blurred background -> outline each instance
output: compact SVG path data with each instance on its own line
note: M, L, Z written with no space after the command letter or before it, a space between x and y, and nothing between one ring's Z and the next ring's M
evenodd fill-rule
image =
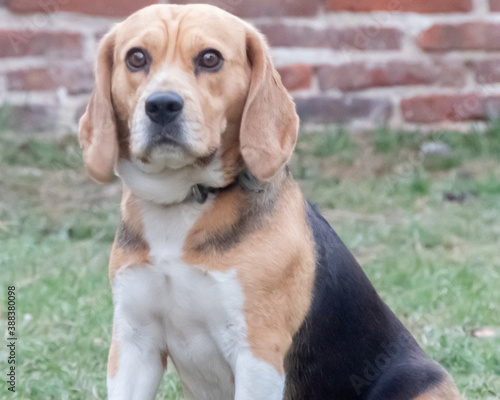
M293 94L303 126L291 168L306 195L317 205L362 265L377 290L428 353L451 372L466 399L500 399L500 115L500 0L216 0L212 3L255 24L267 37L284 84ZM20 344L17 357L18 399L106 399L106 362L111 334L112 302L107 273L108 256L119 219L120 182L103 187L90 181L84 170L76 136L78 119L82 115L93 86L93 69L98 41L111 25L138 9L155 2L147 0L0 0L0 298L6 298L6 285L16 285ZM171 364L157 398L167 400L184 398ZM0 332L6 329L5 301L0 301ZM7 371L7 351L0 347L0 371ZM5 380L0 380L0 399L10 399Z
M467 130L469 121L484 121L497 117L500 111L500 0L310 0L214 0L209 2L252 22L266 35L273 49L273 56L286 86L294 95L302 122L340 124L356 128L371 128L383 125L393 128L422 129L450 128ZM74 0L1 0L0 5L0 78L1 102L10 105L10 125L17 130L58 131L74 131L92 87L92 68L99 39L111 25L134 11L157 1L149 0L78 1ZM176 3L197 3L190 0L181 0Z

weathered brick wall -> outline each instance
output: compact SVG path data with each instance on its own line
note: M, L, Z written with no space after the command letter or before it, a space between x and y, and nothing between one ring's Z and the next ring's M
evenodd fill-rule
M210 2L251 21L266 34L273 49L273 56L286 85L293 93L303 122L341 124L362 129L385 125L395 128L428 130L446 128L467 129L471 121L483 122L500 114L500 0L211 0ZM137 9L156 1L149 0L0 0L0 103L8 104L12 128L23 130L74 131L92 87L92 67L99 38L112 24ZM179 0L178 3L193 3L199 1Z

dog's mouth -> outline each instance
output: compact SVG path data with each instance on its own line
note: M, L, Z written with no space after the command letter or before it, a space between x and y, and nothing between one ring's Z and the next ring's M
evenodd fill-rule
M170 170L176 170L188 166L195 166L201 168L208 166L216 157L218 149L213 149L208 155L200 157L190 157L189 162L185 160L182 162L177 160L176 162L158 162L158 160L153 160L151 156L140 156L138 157L133 155L131 159L132 163L142 172L148 174L161 174Z
M148 134L148 142L147 147L149 151L153 151L155 148L162 147L179 148L183 149L188 150L188 144L185 139L185 136L183 131L182 122L176 122L171 125L167 126L161 126L157 124L151 124Z
M157 124L147 120L137 124L135 131L131 132L132 141L131 146L131 152L134 158L145 164L163 163L168 162L169 157L178 160L185 158L189 160L192 158L189 144L184 133L184 125L182 120L175 121L167 125Z
M148 134L147 141L142 146L138 145L132 146L131 157L131 161L142 171L146 173L160 173L169 170L176 170L191 165L195 165L201 167L205 167L213 161L219 148L217 146L206 149L196 149L196 147L184 140L180 140L178 135L174 133L154 131Z

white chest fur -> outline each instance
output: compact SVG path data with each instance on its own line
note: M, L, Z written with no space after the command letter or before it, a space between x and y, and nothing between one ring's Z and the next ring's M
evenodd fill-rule
M141 205L145 239L150 247L150 265L131 267L118 272L113 283L114 310L114 332L120 351L117 376L108 379L109 399L153 400L162 374L160 354L166 350L174 363L183 384L185 398L199 400L281 400L283 395L284 378L270 365L252 355L247 339L247 329L244 311L245 297L237 275L237 266L227 272L205 271L196 266L185 264L182 260L182 250L185 239L192 226L205 210L212 206L210 200L202 205L192 202L188 204L165 207L146 202ZM140 370L140 379L133 374Z
M159 350L166 349L173 361L183 383L186 398L214 400L234 399L234 385L233 372L236 362L235 355L246 349L246 328L243 310L244 297L234 270L224 273L203 271L197 267L184 264L181 259L183 242L190 228L206 207L211 207L208 203L201 205L195 203L188 206L162 207L145 204L143 208L145 238L150 246L151 265L128 269L118 274L114 282L115 322L128 328L120 331L127 336L145 337Z

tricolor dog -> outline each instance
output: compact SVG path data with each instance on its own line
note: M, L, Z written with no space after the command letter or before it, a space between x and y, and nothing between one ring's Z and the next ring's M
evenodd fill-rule
M123 182L122 219L111 253L109 273L112 285L114 306L113 331L107 373L109 400L153 400L169 359L178 371L186 400L325 400L338 399L401 400L460 399L457 389L446 371L428 358L406 329L379 297L358 264L329 225L303 197L287 166L296 142L299 123L295 107L271 61L264 37L249 24L215 7L204 5L154 5L139 11L117 25L103 38L99 51L94 89L87 110L80 122L80 140L87 169L96 180L107 183L116 171Z

